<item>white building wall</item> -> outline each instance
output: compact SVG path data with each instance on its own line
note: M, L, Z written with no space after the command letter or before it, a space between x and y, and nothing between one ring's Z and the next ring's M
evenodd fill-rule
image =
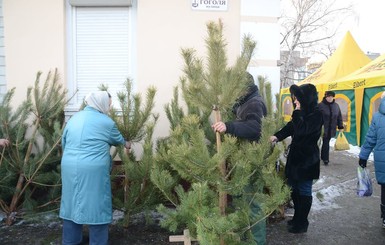
M233 64L240 52L242 35L246 33L251 33L258 43L256 52L250 65L249 70L255 77L259 75L267 76L274 85L275 80L279 84L279 71L276 65L279 55L277 18L279 14L279 0L250 0L228 1L227 9L223 11L207 10L194 10L192 6L193 0L169 0L165 1L145 0L133 0L134 13L131 17L133 34L131 42L133 54L130 75L134 82L135 91L145 96L146 89L150 86L155 86L157 90L155 111L161 115L153 137L157 138L169 135L169 127L164 111L164 105L171 101L173 89L178 83L182 73L183 61L181 55L181 48L195 48L199 57L205 58L205 44L204 40L207 35L206 25L208 21L217 21L221 19L224 24L224 36L227 41L227 52L229 59L229 65ZM4 31L7 83L7 89L16 87L15 102L20 104L25 97L28 86L32 86L37 72L43 71L43 78L50 69L58 68L65 86L71 82L68 74L70 69L68 42L68 0L3 0L4 20Z
M255 79L259 76L266 77L271 82L273 95L274 94L279 92L280 71L278 66L277 68L277 62L280 58L279 31L278 19L280 8L280 0L241 0L241 21L240 26L241 36L249 34L257 41L257 46L248 71L253 75Z
M4 36L6 75L7 89L16 88L14 97L15 107L26 98L27 88L34 85L35 78L38 71L43 71L42 79L45 79L48 71L57 68L64 82L65 80L65 61L66 57L65 44L65 21L64 0L3 0L4 32Z
M191 6L193 0L171 0L165 1L143 0L138 0L137 23L137 76L136 78L138 91L143 91L149 86L153 84L157 87L156 107L156 111L160 113L159 123L156 128L155 137L163 137L169 135L169 124L163 109L165 104L171 102L173 88L179 84L179 79L183 74L182 70L184 63L181 54L181 48L192 48L196 50L199 57L205 58L206 45L204 40L207 36L206 24L210 21L218 21L220 18L224 24L224 36L228 43L227 48L230 65L235 61L240 52L240 28L239 23L240 3L237 1L229 1L228 7L227 11L219 11L193 10Z
M0 0L0 99L2 100L4 95L7 91L6 77L5 70L5 56L4 37L4 29L3 12L2 5L3 7L3 2L4 1Z

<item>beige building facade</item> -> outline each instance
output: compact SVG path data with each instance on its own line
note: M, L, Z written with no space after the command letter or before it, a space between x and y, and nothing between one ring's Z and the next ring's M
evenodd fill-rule
M273 92L279 88L279 68L277 64L279 58L279 27L278 22L280 0L98 0L1 0L3 33L0 60L3 82L2 94L6 89L17 88L14 99L16 104L25 98L28 86L33 86L37 71L43 72L43 78L51 70L57 68L60 74L62 83L69 92L69 96L78 91L66 108L66 114L69 116L78 110L83 98L89 91L96 90L101 83L108 85L111 94L124 89L123 82L128 78L132 79L135 91L144 97L147 88L154 85L157 89L155 111L161 115L154 137L162 137L169 134L169 126L163 108L165 104L171 101L173 89L179 82L179 78L182 74L183 62L180 48L195 48L199 56L205 57L206 24L210 21L217 21L221 19L224 24L224 35L228 43L227 49L230 65L234 62L240 52L243 34L251 34L257 42L257 49L248 69L255 77L259 75L266 76L272 84Z

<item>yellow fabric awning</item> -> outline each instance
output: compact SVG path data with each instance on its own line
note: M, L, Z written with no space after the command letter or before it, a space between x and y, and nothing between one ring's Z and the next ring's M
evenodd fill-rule
M306 83L311 83L315 85L321 84L328 83L345 76L353 72L367 64L371 61L369 57L362 51L356 42L353 38L350 32L347 32L345 36L338 47L330 58L317 70L312 74L302 81L296 84L299 85Z
M352 36L350 32L347 32L340 44L336 50L330 58L318 69L316 71L300 82L296 85L301 85L307 83L311 83L315 85L321 96L323 92L327 90L339 90L335 87L336 85L336 80L346 76L368 64L371 60L361 49L356 42ZM284 88L280 90L280 95L290 93L288 88ZM322 96L319 97L322 99Z
M364 88L376 87L385 85L385 54L381 55L374 60L368 64L352 73L346 76L331 82L328 84L327 89L342 90Z

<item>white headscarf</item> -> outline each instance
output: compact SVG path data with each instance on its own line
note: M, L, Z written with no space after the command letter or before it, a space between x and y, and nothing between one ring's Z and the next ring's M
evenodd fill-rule
M85 99L85 104L107 115L110 109L110 99L109 95L107 91L95 91L97 92L92 92L87 95Z

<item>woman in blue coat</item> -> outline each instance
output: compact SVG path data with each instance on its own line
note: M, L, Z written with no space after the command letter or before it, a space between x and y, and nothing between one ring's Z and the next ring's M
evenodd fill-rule
M381 211L382 225L385 229L385 92L383 92L381 96L381 100L379 108L379 111L374 114L372 118L371 124L367 133L364 144L361 146L361 150L359 156L359 165L364 168L366 167L367 160L369 156L372 151L374 152L374 163L376 179L379 185L381 185Z
M111 195L110 172L112 165L112 160L110 154L110 147L113 145L125 145L126 148L130 148L130 144L126 142L113 121L108 115L111 103L110 95L105 91L97 91L89 94L85 99L86 107L81 111L75 114L68 122L64 130L62 138L63 155L61 163L62 187L62 194L60 210L60 216L63 220L63 232L62 245L77 244L82 243L82 228L83 224L89 225L90 244L108 245L108 226L112 219L112 200Z

